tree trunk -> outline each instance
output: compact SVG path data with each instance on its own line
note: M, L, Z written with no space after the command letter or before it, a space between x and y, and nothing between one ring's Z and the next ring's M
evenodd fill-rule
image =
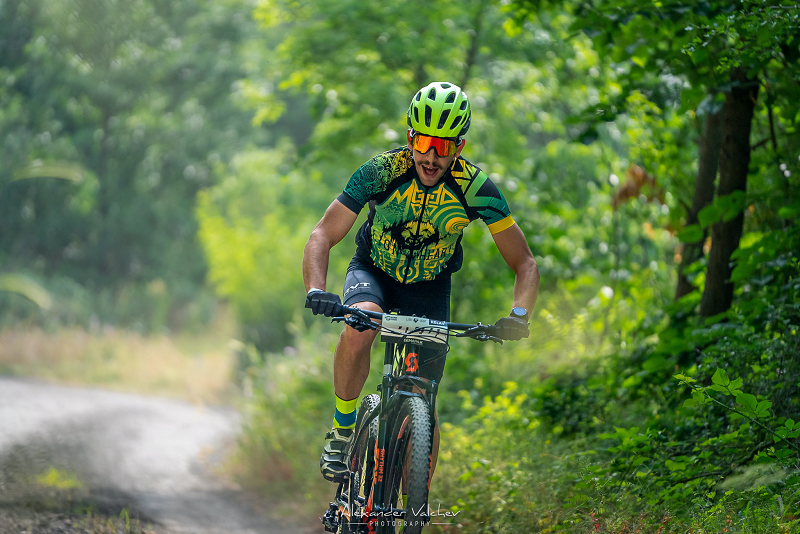
M715 183L718 167L720 150L722 143L722 125L723 111L719 109L710 109L705 113L704 124L699 144L698 159L699 166L691 209L687 216L687 225L698 224L698 212L713 201ZM705 229L702 238L696 242L683 244L675 297L676 300L693 291L694 287L688 280L684 272L686 268L700 258L703 253L703 245L707 235Z
M472 28L466 31L470 37L470 41L465 60L465 67L459 85L463 92L464 91L471 77L473 67L477 57L479 36L481 32L484 13L487 6L487 2L481 1L477 8L472 21Z
M748 169L750 158L750 140L751 126L758 89L758 80L748 78L742 71L735 71L732 76L732 80L739 83L726 94L724 107L723 138L719 164L720 178L717 196L723 196L738 191L746 191ZM731 274L730 259L732 254L738 247L743 227L744 213L740 212L732 220L718 222L712 226L712 240L707 272L705 289L702 297L700 311L701 316L710 317L728 310L732 304L734 285L729 281Z
M427 78L427 74L424 62L416 66L414 73L415 79L415 83L418 90L430 83Z
M97 271L102 276L107 276L112 272L111 257L112 242L110 216L113 199L113 183L108 174L108 142L111 114L109 110L103 110L103 133L97 155L95 169L97 175L99 187L97 196L98 200L97 211L100 220L97 238Z

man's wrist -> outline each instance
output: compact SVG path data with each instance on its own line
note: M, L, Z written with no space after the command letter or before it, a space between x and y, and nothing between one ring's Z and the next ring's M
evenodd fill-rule
M318 291L325 292L325 290L319 288L313 287L309 289L308 294L309 294L313 292Z
M511 308L510 316L512 317L524 320L528 320L530 313L527 309L520 306L515 306Z

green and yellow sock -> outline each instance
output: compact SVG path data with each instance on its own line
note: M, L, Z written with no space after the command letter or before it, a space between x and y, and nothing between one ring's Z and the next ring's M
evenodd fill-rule
M336 407L333 424L334 428L352 429L355 427L356 419L356 407L358 399L344 400L337 395L336 398Z

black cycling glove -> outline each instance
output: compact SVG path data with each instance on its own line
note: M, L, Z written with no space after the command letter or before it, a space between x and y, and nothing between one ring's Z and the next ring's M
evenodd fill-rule
M340 297L335 294L319 290L312 290L307 295L305 304L305 308L310 308L315 316L321 314L327 317L342 316L342 307Z
M502 318L495 323L495 326L500 327L500 337L505 340L512 340L516 341L529 336L529 329L528 322L523 319L516 317L510 316Z

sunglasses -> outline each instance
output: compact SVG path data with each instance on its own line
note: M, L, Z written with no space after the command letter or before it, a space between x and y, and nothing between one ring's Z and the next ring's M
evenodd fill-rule
M464 147L465 139L458 143L455 140L429 136L417 133L412 136L410 130L407 135L409 146L423 154L427 153L430 148L434 147L436 154L440 157L454 156L460 148Z

